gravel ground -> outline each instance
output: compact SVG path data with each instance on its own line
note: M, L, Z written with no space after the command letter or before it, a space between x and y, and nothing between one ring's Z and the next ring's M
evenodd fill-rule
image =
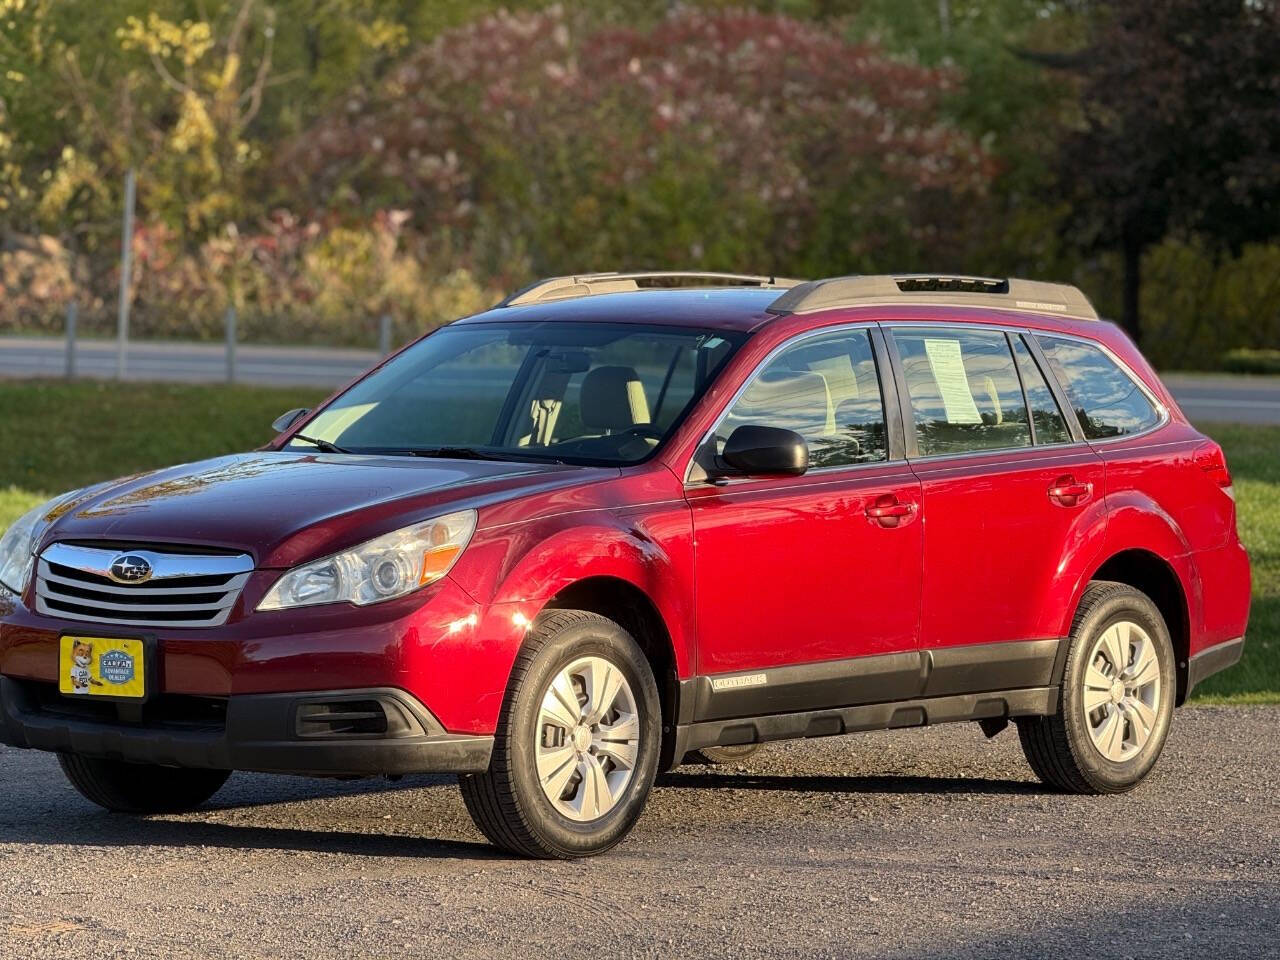
M1178 711L1168 749L1148 783L1124 797L1084 798L1049 794L1032 781L1012 729L987 742L973 724L775 745L743 764L728 768L687 767L663 778L632 838L602 859L566 864L509 860L482 844L450 779L424 776L392 785L237 775L200 814L139 820L105 814L72 793L50 755L0 748L0 957L522 957L887 957L1276 957L1280 951L1280 708L1197 708Z

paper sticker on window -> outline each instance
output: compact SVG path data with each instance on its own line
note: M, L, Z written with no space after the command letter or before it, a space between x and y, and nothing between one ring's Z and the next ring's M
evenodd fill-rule
M954 424L979 424L983 422L973 397L965 370L959 341L951 339L926 339L924 345L929 363L943 402L948 422Z

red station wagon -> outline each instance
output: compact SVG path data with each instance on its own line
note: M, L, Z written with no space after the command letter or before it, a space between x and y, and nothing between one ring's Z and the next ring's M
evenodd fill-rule
M22 517L0 540L0 741L53 752L81 794L112 811L188 810L213 796L234 769L339 777L455 771L474 821L493 843L526 856L575 858L614 846L637 820L658 772L689 760L739 756L765 741L969 720L993 737L1013 720L1033 771L1052 788L1081 793L1124 792L1147 776L1165 743L1173 711L1201 680L1241 657L1251 581L1223 450L1192 427L1135 346L1073 287L1016 280L905 275L796 282L727 274L602 274L546 280L416 341L316 408L286 413L269 447L93 486L58 498Z

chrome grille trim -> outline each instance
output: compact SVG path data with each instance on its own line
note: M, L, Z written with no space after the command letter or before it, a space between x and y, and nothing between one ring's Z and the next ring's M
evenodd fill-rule
M56 543L46 548L37 562L36 612L56 618L124 626L169 627L218 627L226 621L252 571L253 559L245 554L179 554L150 549L117 550ZM123 584L109 577L110 563L124 553L145 558L153 570L150 578L138 584Z

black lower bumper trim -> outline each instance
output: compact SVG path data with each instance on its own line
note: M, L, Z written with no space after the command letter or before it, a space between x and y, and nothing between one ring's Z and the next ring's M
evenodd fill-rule
M227 698L225 727L196 729L80 718L48 709L25 682L0 677L0 742L13 746L140 763L187 767L324 776L360 776L444 772L475 773L487 770L493 745L493 737L448 733L421 703L402 690L391 688L232 696ZM298 721L300 709L317 704L329 705L353 701L381 704L389 719L386 735L360 734L327 738L304 732Z
M1196 686L1205 679L1234 665L1241 659L1244 645L1244 637L1210 647L1191 657L1188 662L1185 697L1189 697Z

